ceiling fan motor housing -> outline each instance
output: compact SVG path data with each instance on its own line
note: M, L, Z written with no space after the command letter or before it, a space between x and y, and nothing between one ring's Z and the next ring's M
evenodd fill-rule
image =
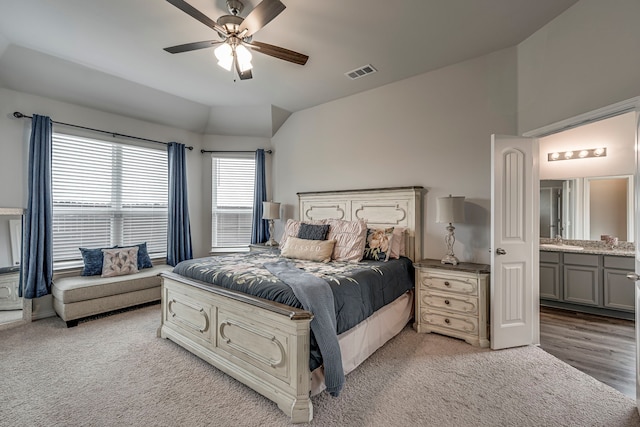
M227 0L227 7L229 12L233 15L239 15L242 11L244 7L244 4L239 0Z
M240 26L244 19L242 17L235 15L223 15L218 18L217 23L222 26L226 29L228 34L233 34L237 33Z

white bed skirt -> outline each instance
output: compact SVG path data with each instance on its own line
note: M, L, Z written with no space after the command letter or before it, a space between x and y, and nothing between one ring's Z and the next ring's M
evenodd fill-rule
M338 336L342 359L343 368L345 375L351 372L379 348L401 331L413 317L414 305L413 291L409 291L391 303L378 310L371 316L359 324ZM311 396L315 395L325 390L323 366L320 366L311 373Z

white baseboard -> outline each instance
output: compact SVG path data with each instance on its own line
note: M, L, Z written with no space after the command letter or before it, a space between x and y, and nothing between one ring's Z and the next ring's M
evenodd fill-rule
M35 320L40 320L46 318L53 317L57 316L56 312L52 309L50 310L42 311L35 313L37 312L32 313L32 318L31 316L32 321Z
M57 315L54 310L53 306L52 297L51 295L46 295L46 296L38 298L32 300L32 309L31 320L39 320L50 317L54 317Z

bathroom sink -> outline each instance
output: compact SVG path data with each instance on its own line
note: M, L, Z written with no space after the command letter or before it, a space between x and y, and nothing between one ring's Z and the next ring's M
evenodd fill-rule
M561 250L573 250L577 251L584 250L584 248L580 246L569 245L561 244L540 244L540 248L556 249Z

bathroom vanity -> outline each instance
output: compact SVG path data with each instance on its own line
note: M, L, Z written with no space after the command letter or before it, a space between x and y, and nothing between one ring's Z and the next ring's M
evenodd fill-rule
M626 278L627 273L635 271L633 243L622 242L617 248L609 248L603 242L593 241L570 241L557 245L550 241L546 242L541 238L540 255L540 305L619 318L634 319L635 314L635 289L634 282Z

